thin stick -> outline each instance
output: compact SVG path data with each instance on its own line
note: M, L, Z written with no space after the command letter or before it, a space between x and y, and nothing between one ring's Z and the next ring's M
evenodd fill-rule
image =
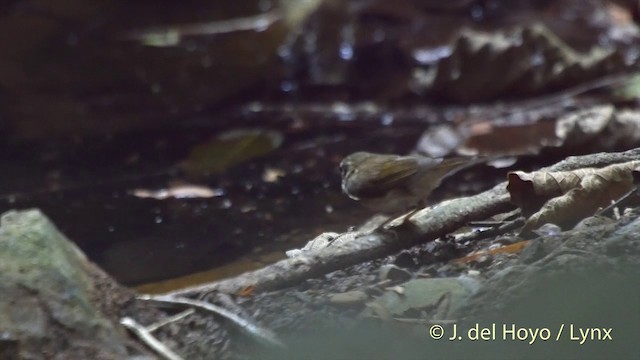
M598 216L604 216L615 208L621 206L622 204L627 202L631 197L636 196L640 193L640 188L636 187L625 194L617 200L608 206L606 208L602 209L595 214Z
M152 37L161 37L173 33L178 36L203 36L253 30L266 28L282 18L282 12L275 10L262 14L241 18L234 18L229 20L219 21L215 21L185 25L180 25L157 27L135 30L125 34L124 39L130 40L143 41Z
M482 231L474 231L469 233L465 233L460 235L455 238L455 242L459 243L463 243L471 241L477 241L491 237L504 234L512 230L514 230L520 227L525 223L524 218L519 218L514 220L510 221L503 222L501 226L496 227L492 227L486 230Z
M147 331L152 332L153 332L161 327L165 326L169 324L180 320L194 313L195 311L194 309L190 308L177 314L172 316L170 316L160 321L154 323L146 327Z
M261 327L223 308L207 302L189 299L185 297L141 295L136 298L143 301L148 301L166 305L174 305L189 306L219 315L229 320L246 334L259 341L265 344L276 347L286 347L271 330Z
M155 352L164 359L169 360L183 360L183 358L176 354L170 349L165 345L153 336L145 327L138 323L133 319L129 317L125 317L120 320L121 325L125 326L127 328L133 333L144 343Z
M505 223L505 221L490 221L486 220L488 221L472 221L467 224L467 226L472 227L489 228L493 228L498 227Z

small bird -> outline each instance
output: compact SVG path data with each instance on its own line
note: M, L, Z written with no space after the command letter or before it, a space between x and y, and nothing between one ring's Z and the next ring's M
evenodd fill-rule
M342 191L351 198L360 202L377 211L385 213L393 213L407 210L421 204L441 182L446 177L466 167L476 164L478 159L465 157L443 158L433 158L421 155L411 155L403 156L387 154L378 154L366 152L356 152L344 158L340 164L340 169L342 177ZM403 219L403 224L415 213L411 212Z

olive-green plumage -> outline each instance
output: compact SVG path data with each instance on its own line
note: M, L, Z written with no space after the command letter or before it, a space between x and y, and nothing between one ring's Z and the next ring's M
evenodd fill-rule
M445 159L416 155L403 156L362 152L356 152L344 158L340 165L342 177L342 190L350 197L364 203L377 211L392 212L405 210L427 198L434 189L438 187L444 178L464 168L477 163L477 159L458 157Z

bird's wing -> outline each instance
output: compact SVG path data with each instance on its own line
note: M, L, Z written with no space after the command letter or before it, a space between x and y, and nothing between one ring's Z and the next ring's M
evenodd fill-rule
M416 159L411 157L395 157L394 161L387 161L387 159L380 159L374 164L369 164L374 166L369 167L370 174L368 174L366 181L361 181L355 192L358 197L373 197L384 196L390 189L400 189L406 186L408 178L417 173L418 168Z

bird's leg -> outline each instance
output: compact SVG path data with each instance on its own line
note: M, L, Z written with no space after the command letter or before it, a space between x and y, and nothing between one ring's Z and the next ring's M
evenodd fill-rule
M415 207L402 217L402 221L401 222L398 226L405 226L409 224L410 224L410 219L419 211L425 207L424 201L423 200L419 200ZM388 230L384 227L387 225L391 222L396 219L395 217L391 216L381 224L377 226L375 230L379 230L386 231Z
M410 211L406 214L404 215L402 220L401 225L402 226L409 224L410 222L411 217L417 213L417 212L422 209L418 207Z
M398 234L391 228L386 228L385 226L393 220L396 219L392 216L376 227L375 229L371 230L371 232L380 232L389 234L395 238L397 241L398 237Z
M401 226L407 225L410 221L411 217L412 217L419 211L425 207L425 205L424 200L419 200L415 207L405 215L404 215L403 219L401 223Z
M391 216L375 228L375 230L380 230L384 231L388 230L384 227L396 218L392 217L394 216Z

